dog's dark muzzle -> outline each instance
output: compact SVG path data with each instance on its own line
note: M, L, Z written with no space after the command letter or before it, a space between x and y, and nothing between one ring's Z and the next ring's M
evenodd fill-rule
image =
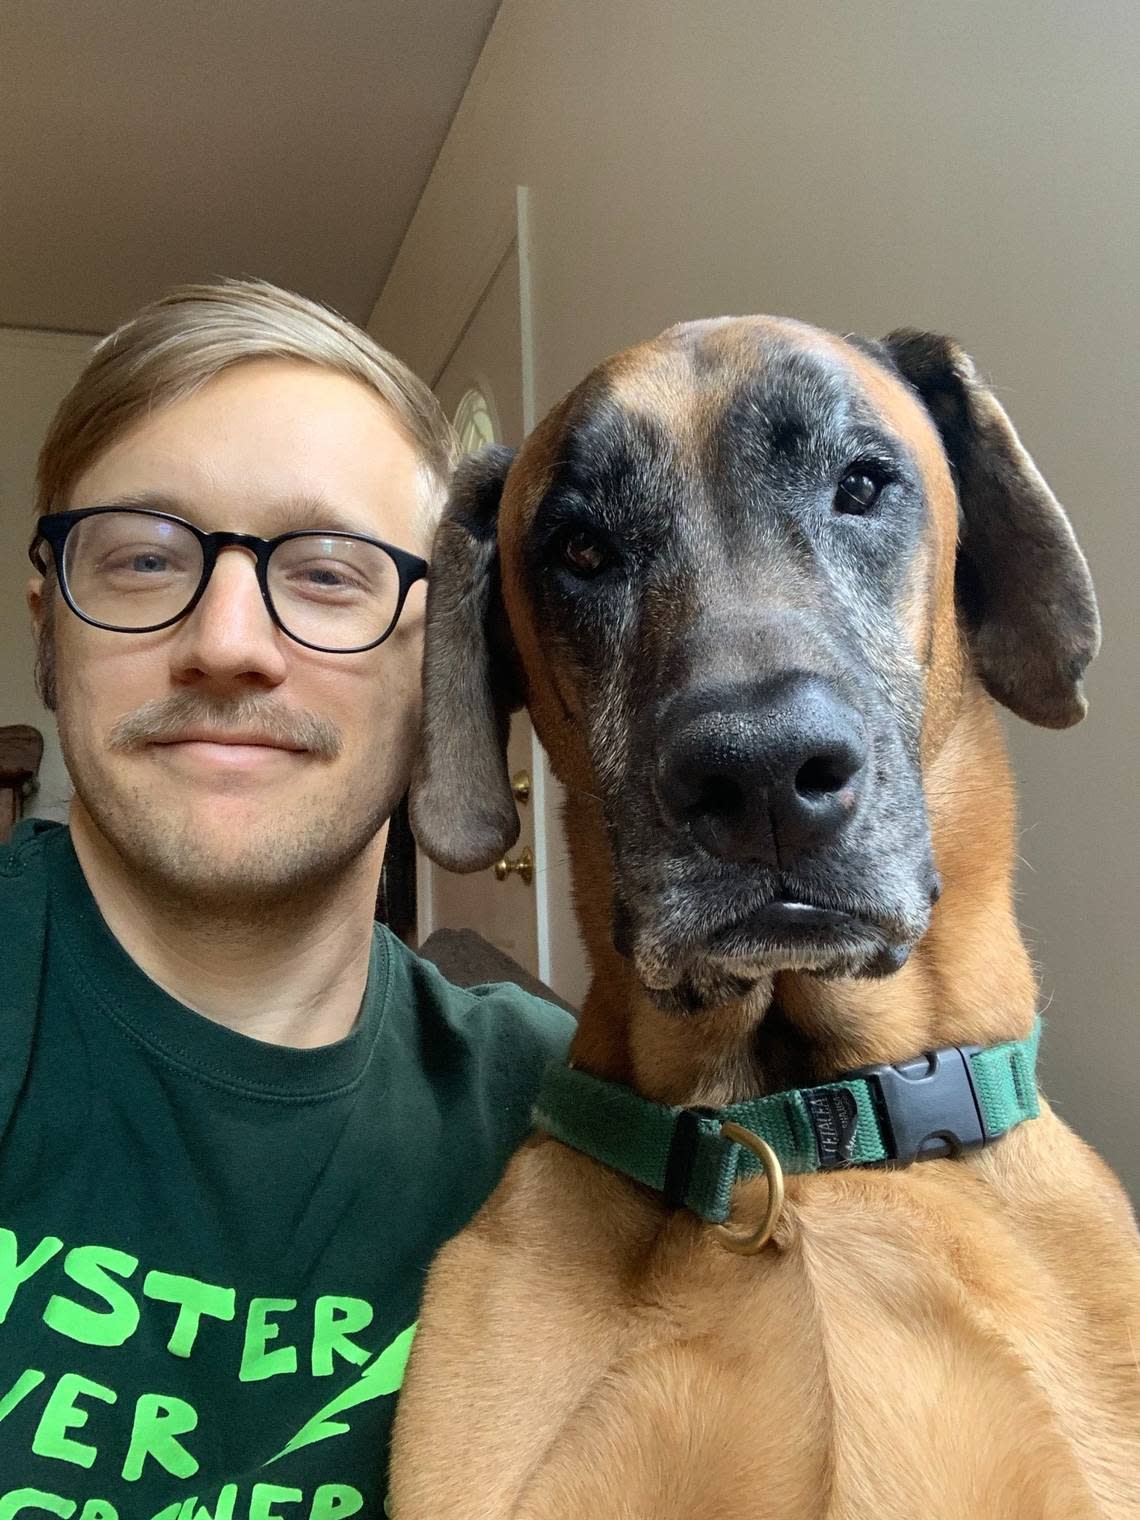
M654 787L665 820L717 859L785 870L805 855L835 844L857 811L869 772L869 741L862 717L826 680L816 675L786 674L758 683L706 686L671 702L660 719Z

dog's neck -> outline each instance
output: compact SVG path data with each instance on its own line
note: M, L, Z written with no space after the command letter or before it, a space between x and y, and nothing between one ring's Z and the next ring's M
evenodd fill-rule
M660 1102L719 1106L753 1095L827 1080L846 1070L873 1062L905 1060L927 1049L965 1043L988 1044L1029 1033L1035 1014L1036 985L1013 910L1014 794L1003 740L992 705L978 691L925 772L935 858L944 886L929 928L903 969L884 981L828 980L797 973L779 973L734 1002L685 1016L659 1009L610 942L608 915L583 915L594 975L572 1050L574 1064ZM597 879L601 854L570 837L579 904L609 903L609 882Z

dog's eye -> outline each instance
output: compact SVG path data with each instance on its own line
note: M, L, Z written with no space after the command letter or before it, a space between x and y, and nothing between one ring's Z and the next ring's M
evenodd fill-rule
M877 501L885 482L859 468L847 472L840 480L833 504L837 512L858 515L868 511Z
M611 557L607 549L589 529L575 527L564 533L559 542L559 552L566 565L578 575L588 578L598 574L609 562Z

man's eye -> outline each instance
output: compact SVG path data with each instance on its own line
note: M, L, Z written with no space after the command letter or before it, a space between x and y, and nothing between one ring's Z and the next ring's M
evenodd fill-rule
M108 573L119 574L162 574L179 569L170 555L162 550L145 548L136 550L124 549L107 558L101 568Z
M576 527L562 534L558 547L563 562L578 576L588 578L595 576L611 562L612 556L609 549L588 529Z
M290 571L290 585L296 589L322 592L331 591L358 590L361 586L360 577L349 567L323 561L295 567Z
M833 504L837 512L859 516L874 506L886 482L860 468L847 472L840 480Z

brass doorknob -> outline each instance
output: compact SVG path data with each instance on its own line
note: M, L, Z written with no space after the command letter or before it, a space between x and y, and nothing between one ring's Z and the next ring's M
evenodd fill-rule
M534 867L533 851L526 845L515 859L504 856L494 865L494 873L497 880L504 883L511 874L516 874L524 884L528 885L533 881Z
M517 802L524 805L529 802L532 790L532 781L529 773L525 769L517 772L511 779L511 787L513 795Z

